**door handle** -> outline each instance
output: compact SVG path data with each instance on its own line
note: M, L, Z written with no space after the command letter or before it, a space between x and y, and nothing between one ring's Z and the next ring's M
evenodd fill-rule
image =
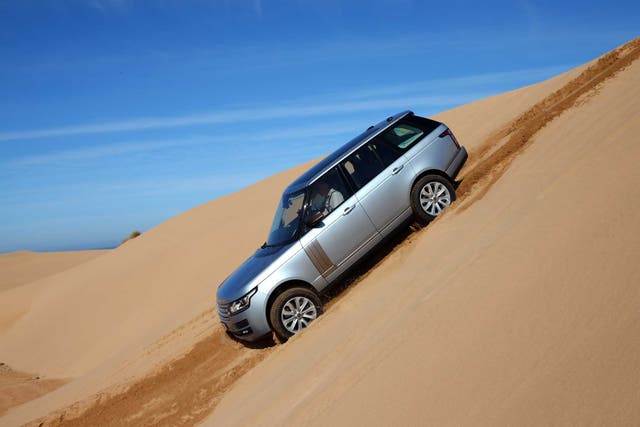
M354 209L356 205L354 205L349 207L348 207L344 209L343 213L343 217L344 216L348 214Z
M398 173L403 169L404 165L402 165L395 167L392 171L392 175L396 175Z

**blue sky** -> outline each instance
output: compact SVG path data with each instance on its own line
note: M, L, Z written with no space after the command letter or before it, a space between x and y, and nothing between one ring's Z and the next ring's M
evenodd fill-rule
M134 229L143 231L185 210L297 164L328 153L371 124L406 108L426 116L487 96L543 80L585 62L639 35L640 2L487 2L351 1L248 1L0 0L0 229L0 253L19 249L64 250L114 246Z

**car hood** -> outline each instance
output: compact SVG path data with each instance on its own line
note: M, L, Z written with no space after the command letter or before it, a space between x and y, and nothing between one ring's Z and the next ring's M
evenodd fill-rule
M296 242L281 246L267 247L260 248L238 268L219 286L217 293L217 297L220 302L231 302L243 296L265 279L280 265L285 261L282 257L288 249L292 247Z

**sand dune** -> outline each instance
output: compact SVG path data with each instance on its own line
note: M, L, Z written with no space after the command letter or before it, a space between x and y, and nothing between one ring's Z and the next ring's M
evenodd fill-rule
M217 285L263 241L272 215L271 209L244 209L244 215L237 214L249 199L258 206L275 206L281 192L293 176L300 174L307 165L271 177L241 192L217 199L174 218L120 247L61 274L5 291L0 300L0 313L11 312L15 314L12 326L0 334L0 359L16 370L35 373L44 378L71 378L68 384L38 400L11 411L9 421L23 422L84 398L114 384L125 383L130 377L144 374L163 362L185 351L217 327L213 307Z
M86 251L52 252L41 252L21 251L3 254L0 254L0 292L56 274L94 258L106 252L103 250L88 250Z
M392 256L314 325L313 332L298 337L240 380L220 403L207 425L412 425L417 423L431 425L636 425L640 420L640 266L640 176L635 165L640 157L640 62L636 63L579 101L577 108L567 110L536 134L533 142L483 198L465 210L455 208Z
M636 141L640 128L640 64L635 62L609 80L601 81L638 50L637 43L600 62L598 72L580 85L578 96L528 136L527 144L515 147L509 136L525 127L521 115L545 113L535 108L589 70L590 63L545 82L470 104L440 115L473 154L463 172L465 199L445 216L407 239L330 307L327 314L302 335L275 349L251 350L221 336L213 308L215 287L263 241L280 191L310 164L298 167L180 215L123 246L56 275L2 292L0 312L21 306L8 327L0 331L0 360L15 369L70 381L53 392L9 410L0 423L14 425L47 416L46 423L103 424L120 420L142 425L154 413L157 425L194 424L221 401L206 423L219 425L360 423L405 424L419 421L437 424L528 424L606 422L634 424L640 419L640 349L635 338L640 334L640 271L634 259L640 254L639 176L634 167L640 154ZM95 399L100 396L98 404L74 420ZM498 156L498 171L485 167ZM562 94L562 103L573 96L571 90ZM163 363L182 354L171 366ZM106 388L110 394L94 395Z
M2 292L10 289L19 287L65 271L105 253L103 250L52 252L43 253L27 251L22 251L0 254L0 299L4 298ZM31 400L63 385L66 381L59 379L42 379L35 375L15 371L1 361L0 364L0 414L4 413L9 408ZM0 331L7 329L20 317L26 312L33 296L29 288L20 292L22 296L19 303L14 296L12 306L4 306L0 316Z

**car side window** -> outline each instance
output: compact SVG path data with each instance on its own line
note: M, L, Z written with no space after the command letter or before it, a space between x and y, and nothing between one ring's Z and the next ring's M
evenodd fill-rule
M424 132L419 128L406 123L398 123L380 135L383 140L392 146L404 151L408 149L424 135Z
M346 184L339 171L336 167L327 172L310 186L309 193L309 203L307 211L307 217L311 217L317 213L321 213L323 218L324 217L340 206L344 201L352 195L350 188Z
M416 144L423 138L439 127L441 123L430 119L413 115L411 115L402 119L381 134L376 138L380 138L393 147L398 149L403 152L407 151Z
M389 166L390 164L394 162L402 155L401 151L397 149L392 147L383 141L380 137L375 137L370 143L373 150L378 156L385 166Z
M361 188L374 178L386 167L381 161L374 151L372 144L366 144L351 155L346 160L342 162L342 166L353 182L358 189Z

